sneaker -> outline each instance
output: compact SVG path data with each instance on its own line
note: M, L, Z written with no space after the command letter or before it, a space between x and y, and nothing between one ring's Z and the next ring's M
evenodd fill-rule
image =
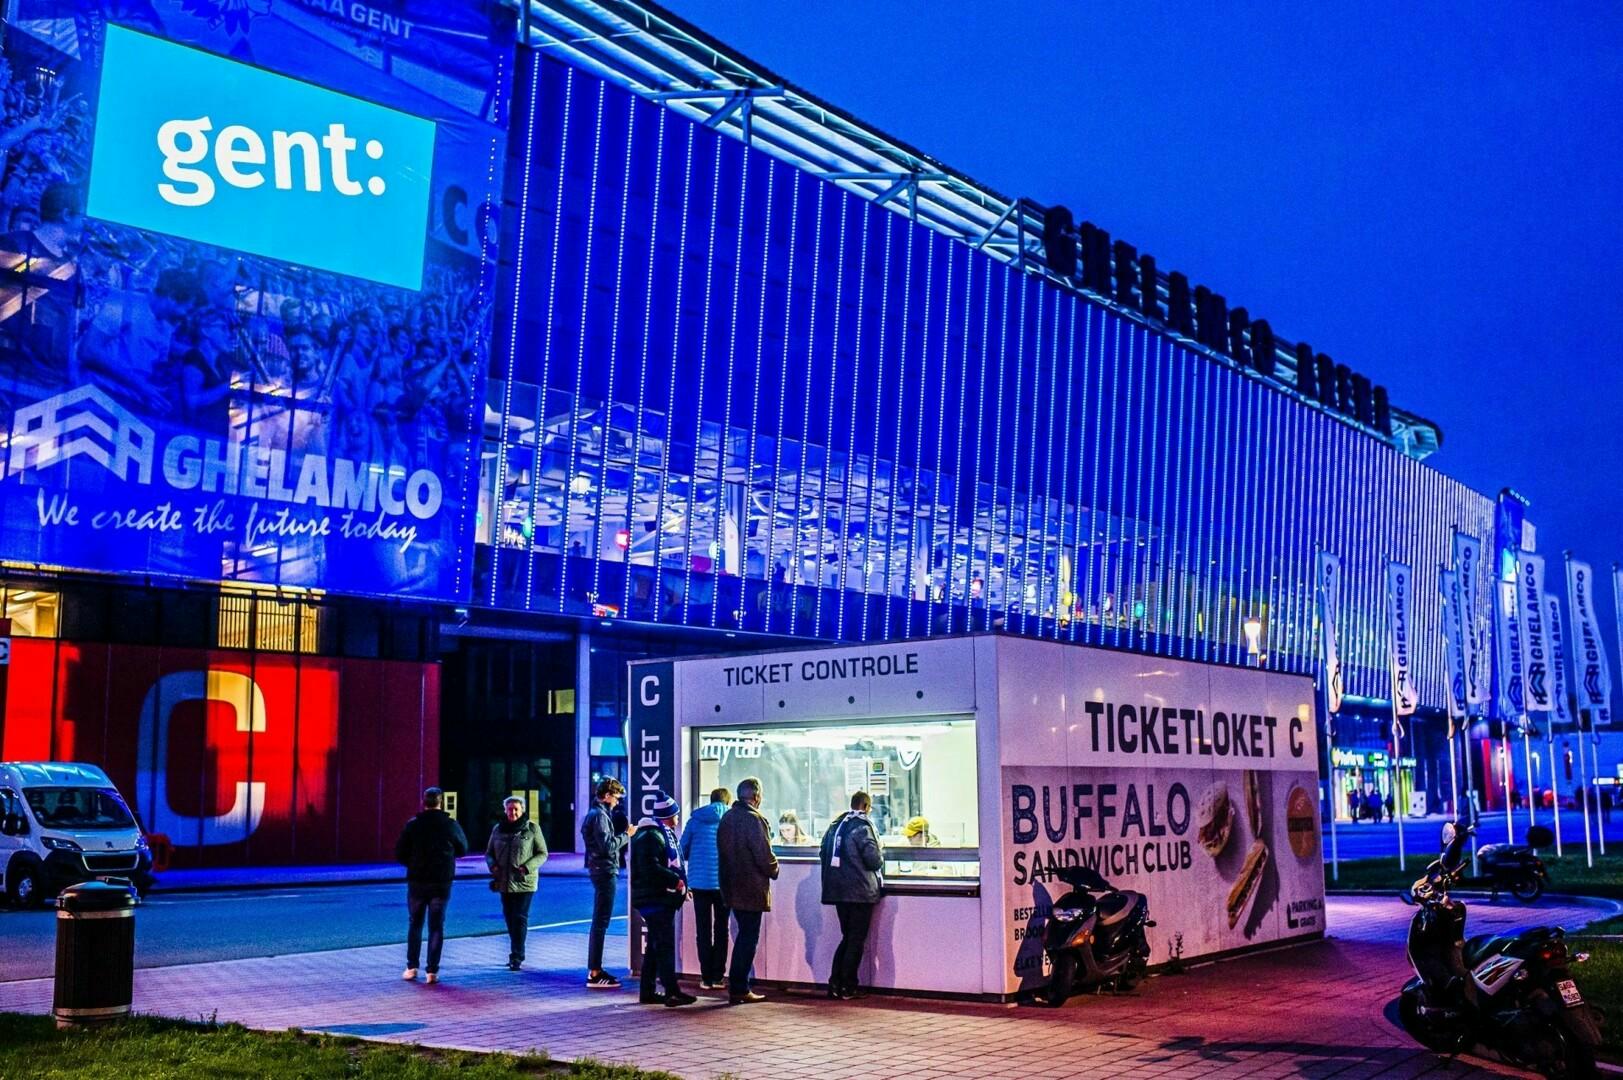
M433 985L439 983L439 975L435 972L428 972L425 981L427 985Z
M701 981L699 985L701 989L710 990L721 990L726 989L726 982L719 980L714 981Z
M666 1007L679 1007L693 1004L698 1001L697 997L681 991L676 991L665 994L664 1003Z
M401 976L404 981L414 981L419 973L415 967L407 967Z
M666 1003L666 995L656 993L651 995L644 994L640 994L638 1000L640 1005L661 1005Z
M730 995L729 1000L729 1005L737 1005L757 1003L766 1000L765 995L752 991L748 991L742 995Z
M606 972L601 971L589 975L585 984L588 989L608 990L619 989L623 986L620 980Z
M520 971L522 968L522 962L514 960L508 962L507 969L511 971Z

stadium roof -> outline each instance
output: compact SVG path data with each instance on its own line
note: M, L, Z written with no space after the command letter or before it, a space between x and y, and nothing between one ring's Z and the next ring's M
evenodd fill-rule
M521 34L530 44L774 156L1005 261L1170 334L1164 325L1048 271L1041 244L1043 207L1025 199L1012 199L797 87L666 10L646 0L527 0L502 0L518 11ZM1390 437L1306 397L1301 400L1390 443L1406 454L1422 459L1440 447L1441 431L1433 422L1393 405ZM1292 343L1278 339L1275 368L1288 378L1264 380L1294 395L1296 361ZM1184 337L1184 344L1228 366L1240 366L1226 355Z

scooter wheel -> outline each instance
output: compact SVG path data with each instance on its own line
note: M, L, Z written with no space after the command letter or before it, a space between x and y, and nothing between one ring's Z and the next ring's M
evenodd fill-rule
M1043 1002L1050 1007L1057 1008L1063 1005L1070 995L1074 986L1076 963L1075 957L1067 953L1055 957L1052 966L1052 978Z
M1544 887L1543 881L1535 877L1516 882L1511 887L1511 892L1519 901L1529 904L1537 901L1543 895Z
M1404 992L1399 998L1399 1019L1402 1026L1414 1039L1429 1050L1442 1051L1448 1048L1449 1040L1430 1026L1420 1014L1420 999L1417 993Z

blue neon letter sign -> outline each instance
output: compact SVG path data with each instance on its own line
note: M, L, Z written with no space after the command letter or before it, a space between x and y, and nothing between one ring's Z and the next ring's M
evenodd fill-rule
M433 122L209 53L115 26L107 27L87 209L93 217L414 290L421 286L435 131Z

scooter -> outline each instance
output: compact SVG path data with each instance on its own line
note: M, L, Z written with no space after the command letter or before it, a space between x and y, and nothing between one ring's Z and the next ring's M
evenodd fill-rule
M1514 935L1465 937L1466 906L1448 895L1463 873L1465 844L1471 828L1450 823L1443 825L1441 856L1409 890L1418 909L1411 922L1407 943L1408 958L1417 975L1401 989L1398 1018L1407 1032L1426 1048L1452 1055L1481 1047L1515 1066L1532 1069L1552 1078L1594 1077L1602 1015L1585 1001L1568 967L1587 960L1587 953L1569 953L1562 928L1538 927Z
M1057 878L1072 889L1054 901L1044 928L1044 946L1053 976L1041 999L1050 1007L1060 1007L1075 991L1112 985L1116 990L1127 991L1144 975L1151 952L1144 931L1156 924L1148 918L1147 897L1135 891L1115 889L1095 871L1083 865L1059 869Z
M1508 891L1524 904L1532 904L1542 896L1550 881L1547 868L1535 849L1553 844L1553 833L1543 825L1528 828L1527 845L1489 844L1481 846L1477 852L1480 875L1457 877L1453 884L1459 888L1489 889L1496 902L1501 891ZM1412 903L1413 897L1405 894L1405 899Z

